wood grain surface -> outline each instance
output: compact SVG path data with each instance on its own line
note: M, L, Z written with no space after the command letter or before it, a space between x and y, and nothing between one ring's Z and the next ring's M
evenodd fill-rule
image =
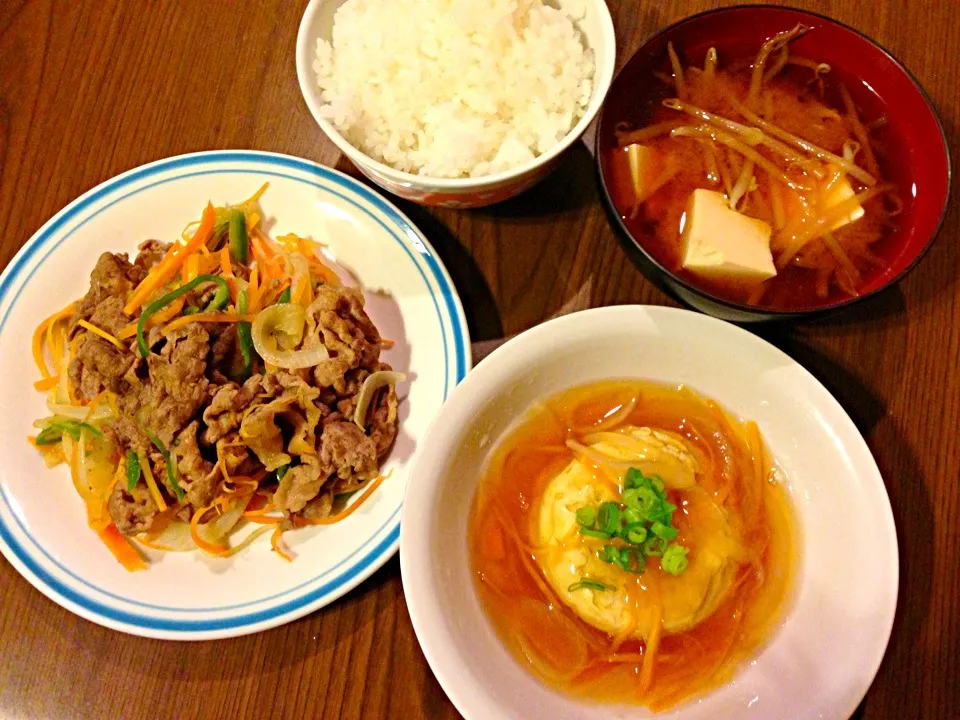
M323 137L300 97L294 63L295 40L304 0L0 0L0 265L4 265L44 221L78 195L123 170L170 155L206 149L251 148L282 152L338 166L340 154ZM411 629L396 559L344 599L299 621L250 637L216 642L176 643L135 638L100 628L65 611L32 588L6 560L0 559L0 718L70 720L84 718L457 718L428 668ZM955 202L937 244L906 282L838 320L759 332L804 364L839 398L865 435L887 482L902 545L900 600L893 636L882 668L856 718L876 719L960 718L960 367L959 214ZM515 201L473 212L437 211L399 203L437 247L461 294L475 341L491 341L566 312L598 305L670 302L637 273L620 250L600 208L589 148L580 143L547 181ZM928 91L947 128L955 166L960 106L960 16L957 0L796 1L792 4L831 15L870 35L905 62ZM699 0L611 0L622 63L654 30L693 12L728 3Z

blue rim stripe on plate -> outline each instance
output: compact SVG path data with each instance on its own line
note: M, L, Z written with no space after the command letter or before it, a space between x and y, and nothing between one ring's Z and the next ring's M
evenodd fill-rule
M273 175L312 185L318 189L335 194L375 221L396 240L412 260L429 288L430 284L407 244L413 245L429 269L443 299L446 318L452 330L455 353L454 373L455 383L464 378L468 362L465 323L457 297L445 272L416 229L395 208L373 191L336 171L293 157L248 151L223 151L176 157L132 170L104 183L64 208L35 235L14 258L0 279L0 304L4 300L23 268L52 237L78 215L100 200L133 183L161 173L193 166L242 162L293 169L353 192L386 216L397 227L393 229L359 203L329 187L303 178L256 168L226 168L177 175L136 189L102 207L72 228L47 251L44 258L84 224L119 201L160 184L198 175L245 173ZM393 521L393 526L385 537L358 562L327 583L284 603L242 615L202 620L163 618L129 612L105 605L67 586L38 563L23 547L0 518L0 538L24 567L50 590L71 603L113 622L138 627L183 633L241 628L269 621L303 609L324 597L335 593L380 560L393 548L399 537L399 523L396 511L353 556L360 554ZM271 601L293 593L321 579L352 559L348 558L323 574L282 593L241 605L212 608L171 608L150 605L113 595L91 585L68 570L52 557L28 534L0 487L0 498L22 531L44 555L62 571L92 589L126 603L171 613L225 612ZM447 323L439 308L435 294L430 293L441 323L447 379L444 397L449 393L450 364L446 346ZM0 323L0 334L21 292L42 262L43 258L22 282Z

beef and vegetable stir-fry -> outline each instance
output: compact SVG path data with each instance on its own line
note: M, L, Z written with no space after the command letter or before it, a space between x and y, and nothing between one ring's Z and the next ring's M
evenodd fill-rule
M47 392L50 416L35 423L39 433L30 440L51 466L68 463L75 487L85 503L89 523L127 570L147 567L131 540L160 550L200 550L219 557L230 556L271 530L273 549L289 560L279 540L283 531L305 525L334 523L352 512L384 480L378 469L397 435L398 421L397 375L379 357L387 344L365 312L362 292L343 286L309 241L290 234L271 241L263 230L259 198L265 188L239 206L219 208L208 205L199 223L191 223L176 243L144 241L132 263L124 253L103 253L93 269L87 295L41 323L34 335L33 354L42 375L36 389ZM231 547L230 537L249 524L260 526ZM347 506L348 494L363 488L363 494Z

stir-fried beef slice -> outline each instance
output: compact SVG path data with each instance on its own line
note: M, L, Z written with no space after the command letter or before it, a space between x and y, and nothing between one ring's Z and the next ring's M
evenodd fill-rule
M232 432L216 442L217 454L230 476L239 475L250 476L262 467L250 453L237 432Z
M383 458L387 453L395 441L398 431L398 399L394 385L390 385L378 392L367 415L366 424L369 436L377 448L377 458Z
M125 483L117 483L108 500L108 510L120 533L124 535L133 535L143 532L149 531L153 524L158 509L152 498L148 489L142 485L135 486L132 491L128 490Z
M221 477L220 468L202 457L198 444L199 423L194 419L179 435L175 450L180 485L185 492L188 502L196 508L208 507L214 499Z
M262 376L257 398L245 412L240 425L240 438L253 451L269 471L291 462L293 456L316 455L316 427L325 413L316 402L320 391L304 382L299 376L282 371Z
M212 340L209 361L209 367L213 370L217 370L223 375L229 377L237 360L239 353L238 333L236 324L232 323L213 328L211 332Z
M329 517L332 513L334 497L334 493L330 490L324 487L317 496L307 502L298 515L306 519L311 519Z
M69 326L69 332L71 337L77 329L79 320L89 320L101 303L110 298L115 298L125 302L127 296L146 275L146 271L131 264L126 254L103 253L99 258L90 276L90 287L74 313Z
M278 509L290 513L302 510L308 502L315 498L326 481L327 477L315 456L306 456L303 463L289 469L280 482L274 494L273 502Z
M147 240L140 244L138 248L139 252L134 261L134 266L143 273L144 277L154 265L158 263L166 254L170 247L169 243L156 240Z
M261 387L262 376L254 374L242 387L232 382L220 386L216 391L210 403L203 412L203 419L206 426L202 436L202 442L207 446L215 443L230 432L239 428L243 413L255 400Z
M355 423L339 421L325 424L320 441L320 464L327 475L336 475L341 478L374 474L377 468L377 448L373 441Z
M119 394L125 390L127 384L124 377L134 364L134 357L129 353L122 352L112 344L94 335L87 335L79 341L76 353L68 368L68 374L74 388L78 389L82 397L89 399L106 389Z
M122 329L131 323L131 317L126 315L123 311L124 300L119 297L108 297L96 307L88 320L91 324L113 335L119 334Z
M308 309L308 321L311 334L318 336L330 353L330 358L319 363L314 369L315 384L324 387L331 386L341 378L348 370L359 367L368 368L376 367L381 347L381 336L363 308L363 297L359 290L351 288L338 288L328 285L322 285L318 289L316 298Z
M159 354L151 354L148 359L151 395L149 404L144 407L142 421L156 433L164 443L169 445L178 431L186 425L207 399L209 383L205 376L206 360L209 350L209 334L199 323L191 323L173 332Z
M335 404L338 412L346 418L353 419L359 393L364 381L370 374L369 370L362 368L357 368L346 372L343 377L339 378L333 385L336 399Z

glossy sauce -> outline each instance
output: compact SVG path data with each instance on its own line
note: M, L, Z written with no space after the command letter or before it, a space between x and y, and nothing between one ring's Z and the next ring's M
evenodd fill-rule
M756 462L742 424L729 418L719 407L686 390L633 380L606 382L573 389L533 410L495 452L475 497L469 532L471 560L481 601L501 638L523 665L557 691L602 701L629 702L662 709L728 681L740 663L774 632L788 595L795 564L795 543L791 508L776 471L758 449ZM644 692L642 679L648 649L642 640L630 639L617 646L613 638L585 623L554 595L537 564L536 520L543 489L573 458L564 443L569 437L578 438L633 398L639 398L634 410L620 423L672 430L687 439L702 468L696 480L721 505L748 552L738 565L732 588L716 611L691 630L661 637L649 669L649 685ZM658 563L652 561L636 582L640 592L656 592L663 575ZM673 517L683 543L687 524L697 521L673 492L670 500L681 506Z

